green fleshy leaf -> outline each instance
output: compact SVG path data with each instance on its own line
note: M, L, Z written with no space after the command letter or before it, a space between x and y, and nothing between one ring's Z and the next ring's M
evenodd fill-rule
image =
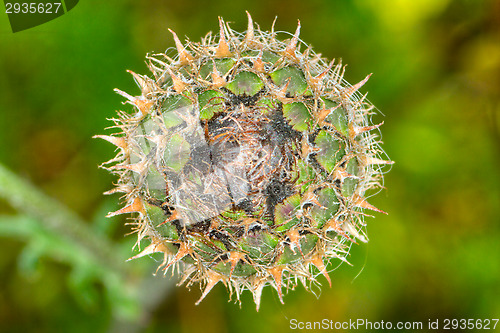
M241 261L237 263L235 267L232 275L235 276L243 277L247 277L256 273L257 272L252 266ZM223 262L221 261L211 268L214 269L214 270L227 276L229 276L231 268L231 264L227 261Z
M184 166L189 159L191 150L189 143L179 134L173 134L169 139L169 141L165 150L164 156L166 163L165 162L166 167L173 169L175 172L179 172Z
M260 98L256 103L255 107L261 111L263 115L267 114L271 111L276 110L278 107L278 103L275 99L269 98Z
M307 82L302 71L294 67L287 67L277 70L270 74L272 79L276 85L281 86L285 84L290 78L290 82L287 88L286 92L293 96L299 94L304 93L308 86Z
M313 250L318 240L318 236L312 234L308 234L303 237L299 240L300 246L300 251L296 246L293 251L289 245L285 247L283 252L278 261L276 262L278 265L283 264L289 264L298 260L303 260L303 255L306 255Z
M243 263L240 261L235 267L234 272L233 270L233 275L243 277L252 275L256 273L257 272L255 268L254 269L251 265L244 263Z
M278 237L269 233L265 231L261 231L253 235L249 235L244 238L241 244L241 248L248 253L249 256L253 259L259 259L263 258L272 251L273 251L279 242Z
M292 103L283 105L283 113L290 123L295 130L302 132L308 130L312 125L312 117L306 105L300 102L296 102Z
M221 59L214 59L215 65L220 75L222 76L226 74L232 69L236 62L233 59L229 58L225 58ZM210 81L211 79L211 74L213 71L213 63L214 62L210 61L202 65L202 66L200 70L200 77L201 77L206 80Z
M358 179L348 178L347 177L344 181L342 189L342 194L347 197L352 195L354 192L359 181ZM357 175L359 166L358 162L356 158L351 158L347 164L346 169L347 173L354 175Z
M180 94L176 95L170 96L165 99L162 104L162 112L169 112L177 110L183 108L188 107L192 105L192 103L190 99Z
M231 221L236 221L244 218L248 215L243 211L239 211L241 210L236 211L228 210L222 213L222 216L226 218Z
M146 210L149 217L151 221L155 226L157 231L164 237L171 239L178 239L177 228L171 223L163 223L167 218L163 210L159 207L150 204L146 204Z
M167 187L165 180L163 172L162 174L154 165L149 167L145 181L147 185L146 186L151 196L159 200L164 201L166 198L166 185Z
M224 244L224 243L218 240L214 239L212 239L212 242L216 248L217 247L220 250L224 252L228 251L228 250Z
M331 113L325 118L325 121L331 124L341 133L345 136L348 137L348 125L347 112L342 106L338 107L338 103L327 99L322 99L325 104L325 108L332 109Z
M297 217L293 216L291 220L283 225L277 228L276 229L277 232L285 232L290 229L294 226L301 222L300 221Z
M330 188L324 188L318 192L318 202L324 207L321 207L314 205L311 211L311 215L314 220L317 224L317 227L320 228L327 222L334 217L337 212L339 207L339 203L334 189Z
M301 221L295 216L298 209L300 205L300 200L301 198L299 194L296 194L290 197L289 197L282 203L277 205L275 211L275 224L278 225L286 223L275 229L276 231L281 232L285 231L289 229Z
M229 83L227 87L230 91L237 95L244 94L248 96L253 96L263 88L264 84L260 78L255 74L250 72L242 71L235 76L234 80Z
M196 253L200 256L205 260L210 261L212 261L214 257L219 256L217 255L221 252L215 249L207 244L207 240L206 240L201 237L194 237L192 238L198 240L194 243L196 244L195 249ZM183 258L183 262L188 262L187 259L193 259L189 256L187 256ZM226 252L225 248L224 248L223 252Z
M223 103L224 99L224 95L220 91L214 90L208 90L198 95L198 101L200 109L200 119L211 119L215 113L224 112L224 105Z
M167 129L177 126L182 124L186 122L176 112L185 113L183 109L188 110L192 107L192 103L190 99L182 95L176 95L168 97L164 100L161 108L164 120L165 125Z
M299 173L299 177L297 181L298 184L303 184L301 187L301 192L305 192L310 184L309 180L315 179L316 175L314 168L313 168L305 161L301 159L297 161L297 172Z
M267 62L273 64L277 62L281 57L275 53L273 52L267 51L263 51L263 53L262 58L263 62Z
M329 173L332 172L335 166L341 159L345 154L343 147L333 134L323 130L316 136L315 143L318 149L322 149L315 156L316 159Z

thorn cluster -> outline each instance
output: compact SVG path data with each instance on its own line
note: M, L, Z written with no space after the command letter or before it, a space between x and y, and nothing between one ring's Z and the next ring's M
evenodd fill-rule
M177 52L175 56L156 54L147 57L152 76L140 75L129 71L142 92L136 97L116 89L136 110L133 114L121 111L115 121L116 134L95 136L116 145L118 155L101 166L119 176L116 187L107 194L122 192L125 206L107 216L133 213L132 228L138 235L137 247L147 244L133 259L156 253L164 255L158 270L180 272L182 285L200 284L203 290L199 303L219 281L239 298L244 289L252 292L258 310L263 288L268 285L276 289L279 299L283 303L283 291L293 288L300 282L308 290L322 274L331 286L327 265L336 258L346 262L351 243L367 241L364 219L367 210L385 213L366 201L367 190L382 188L382 166L393 163L382 158L377 133L381 124L370 124L373 106L358 92L370 76L351 86L343 78L345 67L339 62L328 62L300 40L300 22L291 38L279 41L273 29L265 33L255 26L249 13L246 33L235 32L219 17L219 35L208 34L198 43L183 44L171 29Z

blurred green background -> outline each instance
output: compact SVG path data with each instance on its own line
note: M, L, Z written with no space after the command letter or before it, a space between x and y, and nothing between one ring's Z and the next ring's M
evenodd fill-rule
M55 20L35 28L12 34L6 14L0 14L0 163L34 185L25 193L38 193L32 199L16 201L12 192L23 191L23 183L0 194L0 332L106 331L129 332L273 332L289 330L291 318L303 322L328 320L421 321L450 318L500 318L500 1L404 0L315 0L206 2L198 0L172 1L108 1L82 0L72 11ZM127 109L112 88L119 88L134 95L140 93L126 69L146 74L145 53L174 46L168 27L196 42L210 30L218 31L217 16L221 16L237 30L246 30L246 9L263 30L268 30L277 14L276 29L293 32L299 18L302 25L301 38L328 58L342 58L348 65L345 78L352 84L374 73L363 89L383 114L374 120L386 122L382 128L384 147L396 164L385 179L385 189L370 202L390 214L367 219L370 243L353 246L349 260L354 266L331 264L332 289L321 276L324 287L314 295L299 287L285 296L285 305L281 305L274 291L266 287L258 314L248 291L243 295L242 306L229 301L225 287L218 285L199 306L193 305L200 295L199 288L173 287L174 279L151 276L157 264L150 257L124 263L132 254L133 236L123 237L129 230L125 218L104 219L105 213L118 208L118 196L102 196L116 178L96 166L113 156L112 146L90 136L104 133L117 109ZM73 232L49 223L56 215L63 223L82 223L86 227ZM61 202L63 208L46 204L49 197ZM87 244L98 251L86 251Z

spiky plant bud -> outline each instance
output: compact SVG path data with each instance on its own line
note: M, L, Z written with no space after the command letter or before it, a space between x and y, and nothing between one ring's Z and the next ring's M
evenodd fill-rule
M120 132L109 136L97 136L115 145L119 150L118 155L103 165L119 176L116 187L108 193L124 192L126 205L108 216L134 212L133 227L138 236L137 247L145 240L147 244L133 259L161 251L165 256L159 270L177 269L188 286L198 282L203 289L199 303L219 281L238 297L246 289L251 290L258 310L263 288L267 285L274 286L282 303L282 289L293 287L300 281L307 289L321 273L331 285L326 266L333 259L346 260L350 243L367 240L364 230L365 210L381 211L365 201L365 191L381 186L381 165L393 163L379 158L382 153L374 132L382 124L370 125L371 104L357 92L370 76L352 86L343 80L344 66L333 61L329 64L309 47L301 52L300 23L292 37L281 42L273 31L263 32L255 28L248 12L248 30L238 34L219 18L220 31L217 37L210 33L199 43L189 42L184 46L172 30L177 50L176 57L160 54L147 57L152 76L132 74L142 93L135 97L116 89L137 111L133 114L120 112L114 122Z

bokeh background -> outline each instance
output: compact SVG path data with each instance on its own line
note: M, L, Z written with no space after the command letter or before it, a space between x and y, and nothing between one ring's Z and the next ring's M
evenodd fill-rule
M12 34L6 14L0 13L0 163L18 175L6 177L12 182L19 177L34 185L1 186L0 206L0 332L106 332L276 332L289 330L291 318L303 322L328 320L419 321L426 327L428 320L500 318L500 0L356 0L218 1L111 1L83 0L69 13L42 26ZM263 30L268 30L277 15L276 29L293 32L299 18L302 24L301 37L327 58L342 58L347 67L346 78L352 84L374 73L363 89L381 112L375 119L386 122L382 128L384 147L395 164L384 180L386 188L371 203L390 214L367 219L370 243L353 246L349 259L353 266L333 262L330 266L333 285L308 294L301 286L286 295L282 306L273 290L265 288L260 312L256 312L250 293L243 294L241 306L229 301L225 288L219 284L198 307L194 304L201 294L198 288L173 287L174 279L151 276L157 264L151 257L124 263L130 255L135 236L123 237L129 230L125 218L104 219L104 214L118 208L118 196L102 196L115 178L96 166L113 156L112 146L90 137L104 132L116 110L126 108L113 88L139 93L126 69L147 74L144 54L174 46L168 27L195 41L218 28L217 16L222 16L239 31L246 29L246 9ZM49 222L63 212L63 223L84 225L74 233ZM22 191L20 202L11 197ZM90 243L95 244L93 252L85 248ZM62 206L47 205L54 199ZM53 213L42 214L44 207Z

